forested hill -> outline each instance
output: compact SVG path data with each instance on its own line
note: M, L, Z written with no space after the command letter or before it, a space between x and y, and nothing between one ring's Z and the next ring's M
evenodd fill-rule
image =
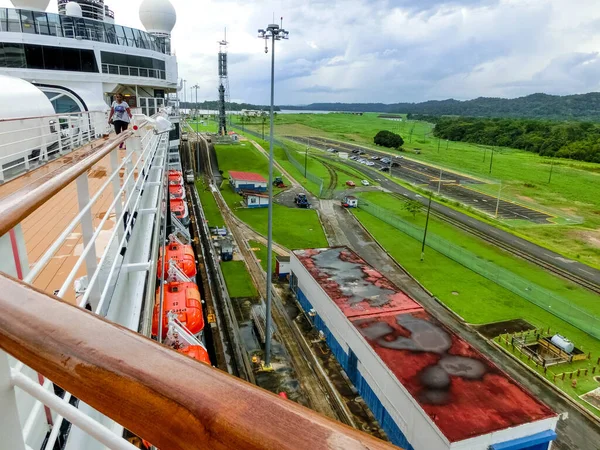
M280 109L307 110L346 111L397 113L406 113L436 115L455 115L475 117L541 118L559 120L600 120L600 93L594 92L586 94L563 96L558 96L543 94L536 94L513 99L491 98L481 97L473 100L461 101L451 99L440 101L429 101L421 103L398 103L394 104L372 103L315 103L303 106L280 106Z
M186 102L180 102L180 108L187 109L213 110L218 110L218 101L214 100L215 101L205 101L196 103L192 101ZM269 111L269 106L244 103L226 102L226 109L229 111L240 111L244 109L250 110L254 110ZM274 107L275 111L280 111L279 107Z

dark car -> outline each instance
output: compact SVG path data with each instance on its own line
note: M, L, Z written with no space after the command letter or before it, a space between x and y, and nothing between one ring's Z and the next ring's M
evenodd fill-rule
M390 168L389 170L389 167L382 167L381 166L380 171L385 172L389 172Z

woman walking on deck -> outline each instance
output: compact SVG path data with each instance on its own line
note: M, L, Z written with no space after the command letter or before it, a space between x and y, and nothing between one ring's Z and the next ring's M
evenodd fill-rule
M111 121L114 126L116 134L119 135L123 131L127 130L131 119L132 115L129 104L124 100L122 94L118 93L116 96L116 100L112 103L109 118L109 125ZM120 148L122 148L124 144L120 144Z

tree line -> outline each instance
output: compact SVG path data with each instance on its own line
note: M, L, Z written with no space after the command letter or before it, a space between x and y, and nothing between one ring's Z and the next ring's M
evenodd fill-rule
M482 97L471 100L462 101L451 99L436 101L429 101L418 103L395 103L391 104L375 103L316 103L300 106L281 106L282 109L303 110L347 111L414 114L424 114L440 116L447 115L456 115L472 117L500 117L523 118L537 118L557 120L574 120L579 121L600 119L600 93L593 92L588 94L562 96L550 95L540 93L512 99Z
M191 101L185 102L181 101L179 106L183 109L218 110L218 101L214 101L205 101L196 103ZM244 103L226 102L226 111L240 111L244 109L251 110L259 110L268 112L270 108L269 106ZM274 111L280 111L280 107L274 107Z
M454 141L461 141L486 145L510 147L537 153L543 156L567 158L591 162L600 163L600 126L590 122L559 122L519 119L488 119L461 117L435 117L411 116L415 119L424 119L435 124L433 134L437 137Z

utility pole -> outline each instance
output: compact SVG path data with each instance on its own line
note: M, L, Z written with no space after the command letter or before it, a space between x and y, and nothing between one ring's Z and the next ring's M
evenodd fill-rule
M200 143L198 126L199 127L197 108L198 98L198 93L199 85L197 84L191 88L196 90L196 110L195 117L196 123L195 121L196 137L196 149L197 165L198 173L200 173Z
M448 151L449 143L449 139L445 140L447 141L446 151Z
M439 154L440 148L440 144L441 140L440 142L440 137L438 137L438 147L437 149Z
M551 162L551 166L549 175L548 184L550 184L553 170L554 160L552 157Z
M442 173L442 168L440 168L440 173L438 183L438 194L440 193L441 189L442 174L443 172Z
M432 194L430 191L429 200L426 221L423 238L422 244L421 255L421 261L424 261L424 253L428 228L428 224L430 215L431 204L432 200Z
M307 144L307 146L305 150L305 174L304 172L305 180L307 177L307 153L309 148Z
M270 130L269 153L269 180L268 191L269 195L268 214L267 253L267 265L266 288L267 300L266 304L265 343L265 353L264 364L266 368L271 368L271 355L272 321L271 311L272 305L272 290L271 285L273 268L272 265L272 250L273 240L272 236L273 222L273 176L274 154L274 97L275 51L275 42L282 39L288 39L289 33L277 24L269 24L266 29L258 29L258 37L265 40L265 53L268 53L268 43L270 39L272 45L271 66L271 88L270 111Z
M494 150L495 147L492 147L491 159L490 161L489 174L493 173L492 172L492 166L493 162Z

